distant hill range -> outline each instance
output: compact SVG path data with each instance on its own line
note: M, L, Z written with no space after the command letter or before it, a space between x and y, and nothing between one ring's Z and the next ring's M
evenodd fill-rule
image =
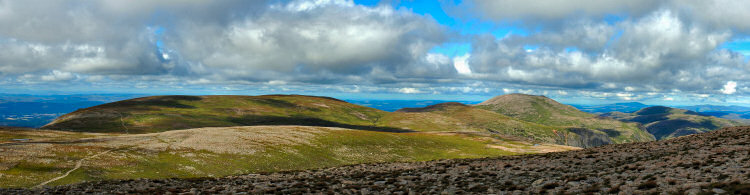
M701 113L707 115L713 116L721 118L738 120L746 123L749 121L743 119L750 119L750 107L734 106L728 106L706 105L696 105L694 106L683 106L678 108L689 110Z
M655 140L653 137L635 123L630 123L599 117L559 103L546 97L517 94L499 96L474 106L457 103L445 103L419 108L408 108L393 112L389 112L353 104L332 98L294 95L237 96L154 96L120 101L79 110L60 117L42 128L85 132L128 133L149 133L192 128L267 125L295 125L337 127L375 131L404 132L416 131L423 132L480 132L504 136L511 136L539 142L561 144L582 147L589 147L613 143L622 143Z
M586 105L570 104L573 106L582 111L592 113L602 113L613 112L617 111L618 112L631 113L639 110L643 108L649 107L650 106L639 102L626 102L624 103L605 104L601 105Z
M658 139L664 139L710 131L725 127L738 126L743 125L740 122L719 118L689 110L659 106L655 106L642 109L633 113L613 112L602 114L601 116L609 117L629 122L637 122L643 124L646 129Z
M135 98L145 96L141 94L99 94L77 95L37 95L15 94L6 94L0 93L0 126L26 127L37 128L49 123L61 115L72 112L76 110L115 101Z
M703 105L695 105L693 106L678 106L674 108L677 108L692 111L699 113L703 115L714 116L720 118L728 119L743 123L744 124L750 124L750 107L734 106ZM628 102L624 103L620 103L596 105L588 105L570 104L582 111L596 114L600 114L612 112L616 112L631 113L652 106L637 102Z

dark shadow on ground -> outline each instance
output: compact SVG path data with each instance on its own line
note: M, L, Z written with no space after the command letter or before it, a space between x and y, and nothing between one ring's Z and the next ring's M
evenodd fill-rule
M234 123L241 125L251 126L264 125L295 125L308 126L331 127L336 127L360 130L372 131L401 133L410 132L417 132L415 131L398 128L357 125L346 124L310 117L298 117L294 116L288 117L270 116L250 115L246 115L241 117L230 118L229 120Z

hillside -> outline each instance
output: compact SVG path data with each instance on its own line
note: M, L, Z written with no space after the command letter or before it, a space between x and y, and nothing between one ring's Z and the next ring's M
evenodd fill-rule
M427 132L472 132L485 133L491 136L509 136L534 142L559 144L580 147L590 147L607 144L650 140L648 134L639 134L635 125L612 120L596 119L590 114L581 112L570 106L565 107L551 99L540 100L550 102L541 109L528 111L546 114L545 121L527 117L532 113L521 116L515 113L493 111L482 106L475 107L453 102L443 103L421 108L410 108L389 112L357 105L326 97L290 95L266 95L264 96L158 96L139 98L110 103L79 110L62 116L42 128L83 132L122 133L132 134L160 132L172 130L207 127L220 127L266 125L298 125L332 127L377 131L402 132L416 131ZM524 98L508 100L517 101L521 104L527 103Z
M132 99L101 105L79 110L62 116L41 128L45 129L66 130L89 132L132 133L149 133L170 130L206 127L218 127L260 125L299 125L341 127L357 129L369 129L381 117L388 112L352 104L331 98L323 97L291 95L266 95L262 96L156 96ZM398 129L391 129L383 127L376 130L391 131L401 131Z
M401 109L384 117L383 121L390 126L395 126L422 131L427 131L431 129L446 131L456 130L467 131L488 132L494 134L527 138L534 140L551 143L555 143L555 136L553 132L553 127L536 124L515 119L501 114L455 102L448 102L429 106L421 108L407 108ZM421 123L412 123L417 121Z
M553 194L750 194L750 153L750 127L736 127L700 134L653 142L610 145L582 150L534 155L510 156L494 158L443 160L426 162L369 164L305 171L245 175L219 178L136 180L100 181L38 189L5 189L0 193L21 194L53 193L62 194L67 192L84 193L179 193L183 192L202 193L232 193L249 192L253 194L296 193L389 194Z
M646 107L634 113L612 113L604 115L624 121L633 122L637 122L643 124L646 129L658 139L664 139L710 131L725 127L738 126L743 124L738 122L706 115L692 111L661 106Z
M0 129L0 188L32 187L38 185L56 185L113 179L218 177L243 174L295 170L313 169L354 164L384 162L406 162L461 158L476 158L570 150L578 148L547 144L536 144L518 140L489 136L478 133L433 133L427 132L395 133L328 127L292 126L245 126L241 127L212 127L143 134L111 134L5 128Z
M457 130L468 131L487 132L498 135L511 136L529 139L539 142L552 143L582 147L589 147L603 144L590 140L572 139L566 142L563 137L558 135L563 133L564 129L544 125L520 120L487 110L476 107L453 102L449 102L420 108L407 108L401 109L383 118L383 121L391 126L395 126L422 131L426 131L430 129L445 131ZM556 134L557 129L561 129Z
M570 135L582 137L580 139L606 139L601 142L608 143L623 143L654 140L653 136L643 130L635 123L627 123L604 117L599 117L595 115L578 110L571 106L562 104L544 96L537 96L521 94L509 94L495 97L477 105L478 108L492 111L521 120L533 123L554 127L560 131L567 130ZM566 137L569 135L562 135ZM605 140L608 138L612 140Z

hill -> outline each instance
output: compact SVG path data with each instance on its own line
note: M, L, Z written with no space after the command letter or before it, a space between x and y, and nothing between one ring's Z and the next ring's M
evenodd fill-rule
M62 116L41 128L45 129L66 130L89 132L146 133L159 132L170 130L206 127L218 127L260 125L299 125L341 127L357 129L368 129L388 112L348 103L340 100L324 97L289 95L265 95L263 96L156 96L139 98L115 102L78 110ZM383 127L377 130L390 131L400 131Z
M38 185L56 185L113 179L217 177L242 174L313 169L354 164L384 162L406 162L461 158L475 158L570 150L574 147L545 144L536 144L518 140L489 136L479 133L418 132L400 133L369 131L331 127L291 126L244 126L240 127L214 127L132 135L4 128L0 130L0 188L32 187Z
M533 140L539 142L564 144L564 141L553 133L554 127L537 124L519 120L494 112L463 104L454 102L449 102L429 106L421 108L404 108L397 111L386 116L382 119L384 124L395 127L401 127L406 129L422 131L461 131L486 132L498 135L511 136ZM580 142L572 143L572 142L567 145L582 147L588 145Z
M646 107L634 113L617 113L605 115L624 121L642 123L646 129L658 139L664 139L710 131L725 127L738 126L742 124L738 122L719 118L692 111L661 106Z
M245 175L220 178L99 181L41 189L4 189L1 193L15 194L64 193L68 192L83 193L179 193L183 192L202 193L234 193L249 192L255 194L296 193L385 194L396 193L437 194L650 194L750 194L750 167L747 163L750 158L750 127L736 127L700 134L652 142L610 145L582 150L553 153L478 159L461 159L411 163L395 163L369 164L305 171Z
M654 137L641 128L635 123L627 123L604 117L600 117L589 113L583 112L571 106L562 104L544 96L539 96L520 94L509 94L495 97L477 105L478 108L496 112L511 117L524 121L554 127L559 131L566 130L573 136L579 136L585 139L591 138L602 139L610 138L610 143L622 143L654 140ZM562 131L560 134L567 133Z
M79 110L62 116L42 128L86 132L117 133L149 133L191 128L266 125L299 125L333 127L377 131L404 132L414 131L433 132L479 132L494 136L509 136L534 142L559 144L580 147L590 147L607 144L649 140L647 134L642 135L629 131L637 128L628 124L612 120L594 119L592 115L581 112L569 106L564 109L536 110L532 112L543 112L554 117L547 117L551 120L527 120L506 116L509 113L498 112L453 102L443 103L421 108L405 108L392 113L349 103L332 98L294 95L266 95L264 96L154 96L121 101ZM594 122L584 123L589 126L568 124L569 118L556 117L563 111L564 116L587 117ZM563 106L551 100L554 104L551 108ZM592 131L587 129L593 125L596 129Z

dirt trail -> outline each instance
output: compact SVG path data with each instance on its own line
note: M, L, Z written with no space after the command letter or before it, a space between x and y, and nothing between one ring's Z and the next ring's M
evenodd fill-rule
M54 178L50 180L43 182L33 188L40 188L47 184L58 180L66 177L71 173L76 170L80 168L82 165L83 161L93 158L112 151L116 149L112 149L105 151L79 160L78 160L74 168L68 171L64 174L60 176Z

